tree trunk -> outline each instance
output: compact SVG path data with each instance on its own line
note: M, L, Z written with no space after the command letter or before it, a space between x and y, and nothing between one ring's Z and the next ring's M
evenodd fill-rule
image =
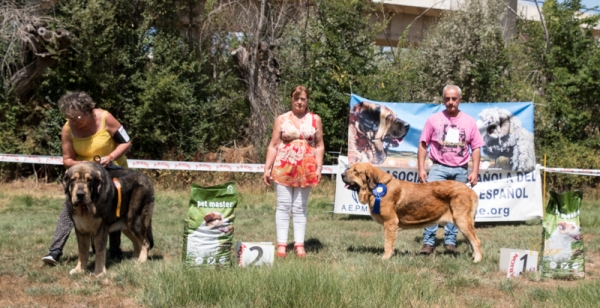
M44 73L47 68L51 67L57 63L57 59L70 46L72 41L70 33L64 29L58 29L55 31L49 30L45 27L29 25L27 27L32 38L32 44L29 51L35 56L33 61L13 74L10 79L10 83L15 95L20 101L24 102L28 101L35 89L41 81Z
M249 135L253 144L258 152L262 152L269 141L268 127L274 123L274 119L280 111L279 103L276 96L279 83L280 72L279 68L279 64L275 57L274 51L276 46L263 41L263 29L265 25L265 12L267 4L265 0L261 0L260 10L258 12L258 23L252 34L247 47L241 46L231 53L236 63L241 77L246 82L246 95L250 104L251 114L251 122Z
M36 87L37 87L46 69L54 65L57 61L51 57L39 57L33 61L33 62L16 72L11 78L10 82L15 96L23 102L28 101Z
M251 123L249 136L255 148L259 151L267 145L269 141L269 128L274 122L275 117L282 111L280 105L277 99L277 93L280 75L279 64L274 53L275 45L270 45L264 42L260 42L257 48L251 48L255 51L254 55L243 46L233 51L232 54L236 63L241 77L246 83L246 95L250 104L251 114Z

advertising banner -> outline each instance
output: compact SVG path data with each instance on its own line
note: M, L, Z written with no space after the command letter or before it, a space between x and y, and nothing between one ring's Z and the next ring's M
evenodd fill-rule
M372 101L353 94L350 100L350 108L348 132L348 159L350 164L357 162L369 162L380 167L403 168L417 168L417 152L420 136L426 121L430 116L445 109L444 104L418 103L393 103ZM517 103L461 103L459 109L476 120L485 144L482 148L480 170L495 170L529 172L534 170L536 165L534 148L533 129L534 110L532 102L519 102ZM459 153L470 150L465 145L465 132L458 127L446 126L444 136L437 136L443 151L450 151Z
M461 103L459 109L474 119L485 144L481 149L478 184L473 188L479 197L479 205L475 221L520 221L542 217L542 199L540 175L540 166L536 165L533 134L534 109L532 102L518 102L516 103ZM350 100L350 107L348 131L348 157L340 157L338 165L334 213L369 215L368 207L358 202L356 194L344 188L344 184L341 180L341 174L348 166L358 162L370 162L398 179L418 183L417 154L420 137L428 117L445 110L444 104L376 102L353 94ZM469 148L466 143L466 134L463 128L453 125L443 128L443 136L436 136L441 152L450 151L459 156L468 155ZM425 163L425 170L429 169L432 163L428 157ZM469 169L473 168L470 160Z

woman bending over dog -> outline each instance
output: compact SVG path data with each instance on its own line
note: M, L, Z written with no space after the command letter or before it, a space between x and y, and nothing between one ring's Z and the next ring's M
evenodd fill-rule
M316 114L309 112L308 104L309 94L307 89L302 86L295 86L291 92L291 111L278 116L275 121L271 140L268 147L263 180L268 187L274 181L277 200L276 216L277 250L277 257L285 257L287 247L290 211L293 213L294 249L298 257L305 257L304 240L306 224L307 202L311 188L320 182L324 151L322 124L321 118Z
M105 167L112 164L127 168L127 159L124 155L131 146L130 138L121 124L107 111L95 107L95 103L89 95L84 92L69 92L60 98L58 105L60 111L66 117L67 121L62 129L61 140L64 165L67 169L79 163L87 161L93 161L96 155L101 157L99 163ZM74 225L64 205L60 214L53 240L47 255L42 258L43 262L50 265L55 265L62 254L63 248ZM109 252L112 257L121 257L120 242L120 231L110 234L111 239Z

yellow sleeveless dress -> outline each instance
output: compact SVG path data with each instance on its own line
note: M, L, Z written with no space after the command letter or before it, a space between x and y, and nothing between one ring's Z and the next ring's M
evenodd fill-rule
M108 156L118 145L106 129L105 118L107 111L103 111L101 123L101 128L94 134L88 137L80 138L73 137L68 121L65 124L71 138L77 161L93 161L94 156L98 155L101 157ZM127 159L124 155L115 160L114 159L114 164L128 169Z

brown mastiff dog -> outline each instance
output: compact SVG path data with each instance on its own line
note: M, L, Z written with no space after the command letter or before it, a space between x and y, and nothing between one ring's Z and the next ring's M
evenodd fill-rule
M67 170L63 179L66 197L66 204L69 214L74 221L78 245L78 264L69 274L73 274L85 271L89 256L90 240L93 236L96 255L94 276L105 274L106 249L109 232L120 230L132 241L134 248L133 255L140 263L147 260L148 252L153 246L153 240L151 224L154 205L154 192L152 184L148 177L137 171L122 169L108 171L98 163L85 162L73 166ZM121 203L119 208L119 194L113 183L114 178L119 179L121 187Z
M469 241L473 249L474 263L482 260L481 244L475 233L474 222L475 213L478 206L478 195L463 183L449 180L418 184L395 179L391 175L368 163L356 163L342 174L343 181L347 184L347 188L358 192L359 201L364 204L368 204L373 219L384 226L385 242L383 259L389 259L393 254L397 231L402 229L421 228L436 224L454 223ZM374 214L373 210L376 197L372 192L378 184L386 185L387 193L380 198L380 214Z

